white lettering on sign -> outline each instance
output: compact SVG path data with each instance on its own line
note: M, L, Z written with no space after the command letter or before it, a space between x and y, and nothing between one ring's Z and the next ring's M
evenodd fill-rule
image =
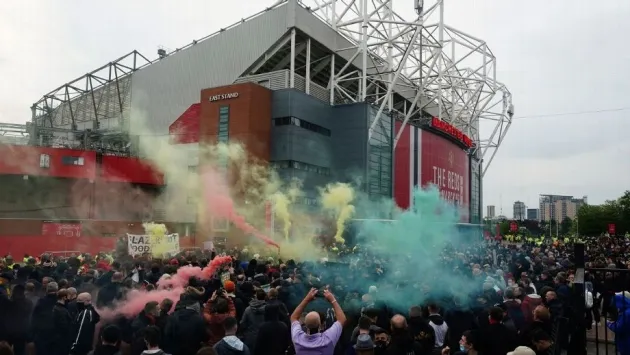
M166 235L162 237L152 239L150 235L137 235L127 234L128 242L128 253L133 256L134 255L151 253L154 244L160 244L166 253L174 255L180 252L179 240L179 236L176 232L174 234Z
M462 205L464 194L464 177L460 174L448 170L444 168L433 166L433 178L432 183L437 186L443 199L456 203L458 205Z
M223 100L238 98L239 94L238 92L233 92L235 93L229 93L223 94L213 95L209 97L209 101L212 102Z

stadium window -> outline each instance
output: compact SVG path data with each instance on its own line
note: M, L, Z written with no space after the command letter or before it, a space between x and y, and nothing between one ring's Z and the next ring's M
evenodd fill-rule
M62 164L67 165L76 165L83 166L84 164L84 158L82 157L62 156Z
M322 135L330 137L332 132L328 129L313 123L304 120L296 117L288 116L290 117L283 117L275 118L273 122L275 126L293 125Z
M218 139L217 139L219 143L227 143L229 139L229 106L220 106L219 112Z
M271 163L271 166L276 169L287 169L287 168L309 172L311 172L326 176L330 175L330 169L326 167L323 167L307 163L291 160L285 160L281 161L275 161Z

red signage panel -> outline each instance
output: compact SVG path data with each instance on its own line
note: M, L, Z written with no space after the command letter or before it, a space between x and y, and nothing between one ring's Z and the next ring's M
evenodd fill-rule
M133 157L103 156L100 177L103 180L114 182L119 182L143 184L158 185L164 185L164 179L163 174L152 165L149 162Z
M79 223L69 223L47 222L42 222L42 236L53 237L61 236L70 237L81 237L82 225Z
M516 232L518 229L518 224L514 221L513 220L510 224L510 232Z
M443 121L436 117L433 117L431 123L431 127L450 136L454 138L461 143L467 148L471 148L474 145L470 137L465 134L454 126L447 122Z
M394 156L394 200L401 209L409 209L412 204L412 194L414 187L419 186L424 188L434 184L439 190L442 198L456 205L462 216L461 222L469 222L470 186L470 162L466 151L456 144L446 138L411 125L407 125L403 128L401 122L395 122L396 132L403 130L395 149Z
M453 203L459 210L462 215L462 222L468 222L469 218L468 213L469 209L470 185L469 172L470 174L469 159L467 152L455 144L444 138L427 131L421 130L419 136L421 142L419 145L421 148L419 156L420 176L419 183L423 188L434 184L439 190L442 198Z
M612 224L608 224L608 233L611 235L615 235L616 233L616 225L611 223Z

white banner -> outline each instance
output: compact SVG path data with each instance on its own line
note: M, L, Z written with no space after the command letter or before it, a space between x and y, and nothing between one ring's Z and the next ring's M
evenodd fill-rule
M128 253L133 256L143 254L152 253L153 250L151 237L150 235L139 235L127 234L128 242ZM180 253L179 235L175 233L173 234L166 235L158 242L160 246L154 249L160 249L161 252L170 254L171 256Z

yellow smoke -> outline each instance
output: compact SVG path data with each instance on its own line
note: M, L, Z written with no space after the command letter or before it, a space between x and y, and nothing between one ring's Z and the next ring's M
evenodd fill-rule
M209 143L191 144L171 144L169 136L152 130L150 122L142 113L132 112L131 126L129 130L130 136L139 137L139 156L151 162L165 177L165 190L154 204L154 209L160 209L162 213L156 221L168 221L194 223L198 220L203 229L197 229L197 241L212 237L213 233L210 228L212 219L203 199L199 174L203 162L207 162L218 169L228 167L225 179L229 181L229 194L234 200L236 210L249 223L265 234L265 203L271 200L274 204L274 215L283 227L283 238L281 238L279 255L284 259L315 260L321 256L321 250L314 247L311 238L315 235L313 227L319 224L300 206L295 204L296 198L301 195L301 187L298 181L288 183L281 181L277 174L264 162L258 161L250 155L242 144L236 142L213 144ZM269 251L269 256L278 254L277 248L269 248L257 239L252 239L247 248L251 250L258 248ZM161 247L159 241L156 253L164 253L167 246ZM289 232L293 234L289 241ZM160 237L151 237L157 241Z
M166 226L163 224L159 224L151 222L142 224L146 234L150 237L151 250L151 254L155 257L160 257L168 252L169 245L165 237L168 232Z
M351 204L355 197L353 188L349 184L343 183L328 184L324 189L320 189L320 202L324 210L334 213L337 217L336 226L336 233L334 237L335 241L339 243L343 243L346 241L341 237L345 229L345 223L354 215L355 207Z
M271 200L273 204L273 209L274 217L281 220L283 224L283 234L285 241L289 241L289 234L291 230L292 222L290 207L295 201L297 197L301 194L300 189L300 181L294 180L289 186L287 192L278 191L274 193Z

